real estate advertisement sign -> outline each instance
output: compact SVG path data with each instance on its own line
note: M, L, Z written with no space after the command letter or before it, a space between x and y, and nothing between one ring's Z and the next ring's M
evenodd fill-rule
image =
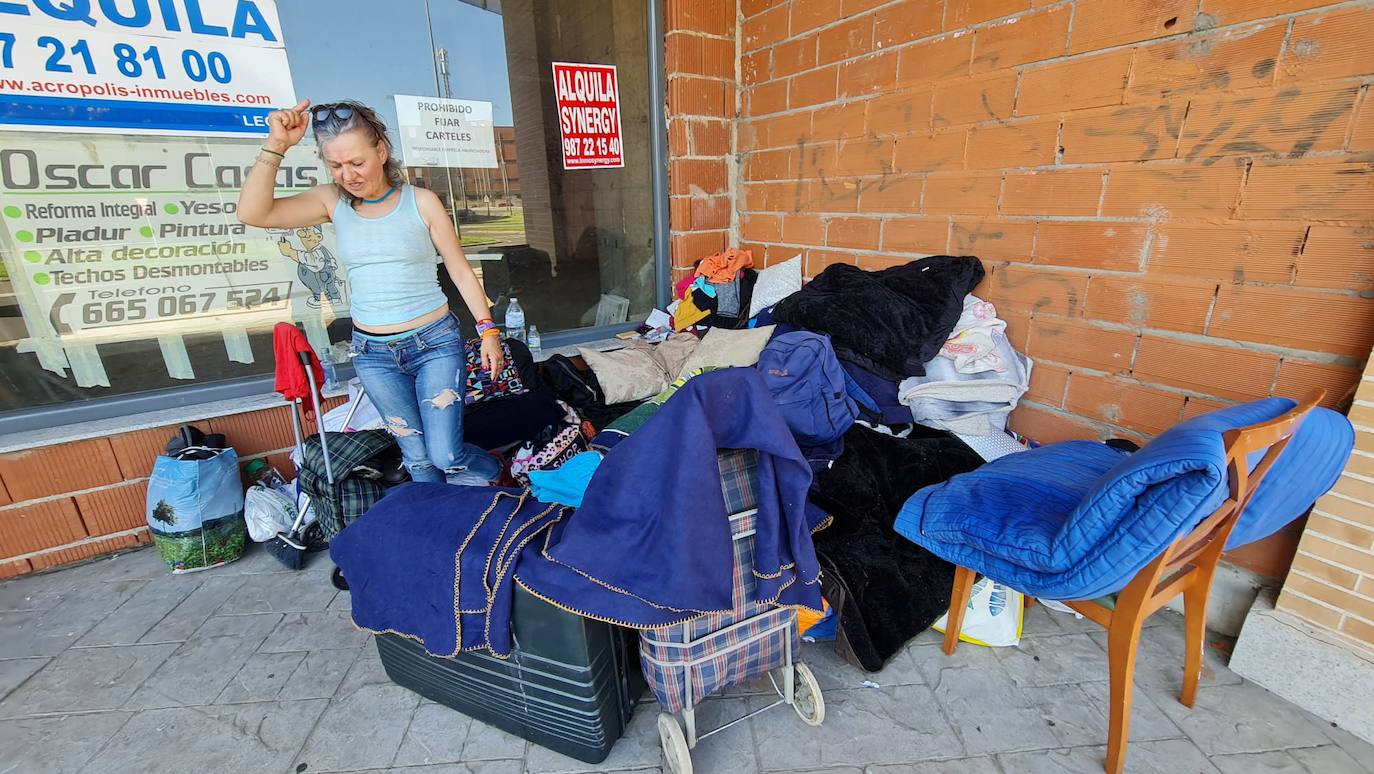
M402 153L406 166L458 168L495 168L499 167L494 132L492 102L403 95L394 95Z
M74 128L86 132L239 136L264 134L268 112L296 102L275 0L8 0L0 3L0 128L66 132Z
M32 340L57 341L61 346L262 328L281 320L320 322L323 314L347 315L348 290L335 254L332 227L262 230L237 222L236 192L258 153L258 141L94 136L0 134L0 252ZM290 150L277 175L278 196L329 180L311 145Z
M79 387L110 385L96 344L157 339L170 377L195 378L182 334L220 333L230 361L253 363L248 333L284 320L301 322L317 347L327 345L326 321L347 314L348 291L334 252L332 227L264 231L237 222L237 192L256 157L270 109L296 103L276 2L272 0L0 0L0 256L5 272L0 282L16 299L28 337L17 342L18 351L35 353L43 367L62 375L71 367ZM279 196L330 180L312 146L293 148L277 173Z
M553 73L562 146L563 166L565 170L605 168L619 168L624 166L623 146L616 66L610 65L553 62Z

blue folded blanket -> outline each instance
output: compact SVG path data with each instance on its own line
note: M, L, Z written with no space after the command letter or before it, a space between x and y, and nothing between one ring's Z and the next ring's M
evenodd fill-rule
M1273 398L1223 409L1180 424L1132 455L1092 442L1067 442L1004 457L979 469L917 492L903 507L894 526L899 533L948 560L986 574L1021 591L1048 599L1090 599L1120 590L1142 567L1222 505L1228 491L1223 432L1278 417L1295 406L1292 400ZM1260 486L1227 542L1230 549L1267 536L1301 515L1336 482L1354 445L1353 429L1343 415L1320 408L1310 414Z

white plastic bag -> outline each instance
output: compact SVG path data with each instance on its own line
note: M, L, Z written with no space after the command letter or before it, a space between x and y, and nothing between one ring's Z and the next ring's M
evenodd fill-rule
M281 491L254 484L246 491L244 505L244 516L250 537L257 542L265 542L272 539L278 532L290 532L298 513L296 503Z
M1022 593L984 577L974 584L959 636L959 640L973 644L997 647L1017 645L1021 636L1024 614L1024 599ZM944 634L946 627L947 615L940 617L931 627Z

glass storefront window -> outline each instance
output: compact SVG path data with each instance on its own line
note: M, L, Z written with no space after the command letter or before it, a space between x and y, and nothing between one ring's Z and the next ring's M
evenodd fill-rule
M271 327L280 320L298 323L318 348L348 338L348 283L327 270L335 249L332 227L268 230L241 226L234 213L239 184L265 133L262 115L299 97L322 103L353 98L377 108L388 126L410 182L438 193L501 321L508 298L519 296L528 320L546 334L634 320L652 309L657 288L650 147L647 3L642 0L394 0L383 14L368 0L200 0L201 18L158 16L184 3L129 0L126 16L101 16L107 4L90 4L95 25L50 17L36 4L24 15L0 16L0 423L36 409L261 376L272 372ZM581 62L616 66L623 167L565 170L552 62ZM278 178L279 194L329 180L314 147L292 148ZM205 111L233 113L243 125L202 132L176 130L175 121L199 119L185 104L209 104ZM182 100L159 118L127 118L135 106ZM454 311L467 318L463 302L436 264ZM35 48L40 35L58 41L65 58ZM171 23L184 37L151 37L159 23ZM138 98L112 99L115 88L140 88ZM45 61L71 67L71 72L43 70Z

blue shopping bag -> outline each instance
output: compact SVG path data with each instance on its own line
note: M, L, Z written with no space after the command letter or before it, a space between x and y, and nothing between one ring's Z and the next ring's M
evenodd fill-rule
M209 459L195 460L158 456L149 483L146 502L147 521L155 543L163 559L174 573L190 572L231 562L242 556L246 540L246 524L243 517L244 498L235 450L227 448Z

